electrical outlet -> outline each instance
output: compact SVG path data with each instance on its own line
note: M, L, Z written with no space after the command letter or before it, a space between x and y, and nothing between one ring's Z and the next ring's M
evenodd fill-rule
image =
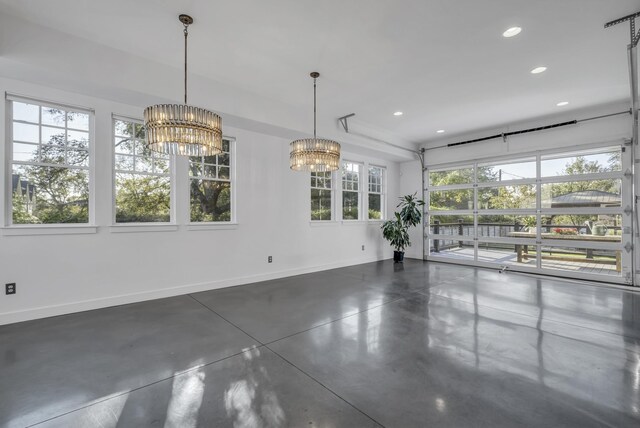
M272 263L273 260L272 256L268 256L268 263Z
M6 295L11 295L16 294L16 283L6 283L5 286Z
M365 251L365 246L363 243L362 247L362 251Z

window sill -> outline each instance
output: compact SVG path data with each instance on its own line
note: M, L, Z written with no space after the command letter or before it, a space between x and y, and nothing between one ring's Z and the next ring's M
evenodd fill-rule
M311 227L325 227L338 226L340 223L338 221L324 220L313 220L309 222L309 223Z
M368 222L367 222L369 225L376 226L380 225L386 221L387 220L379 219L381 220L378 219L374 220L368 220Z
M138 223L134 224L118 224L109 226L110 232L115 233L129 233L152 232L172 232L178 230L178 226L174 224L143 224Z
M2 228L2 236L18 236L41 235L58 235L81 234L93 234L97 233L97 226L87 225L16 225Z
M185 226L188 231L218 230L233 230L238 228L239 224L234 222L227 222L223 223L191 223Z
M366 225L368 222L365 220L342 220L342 225L349 226L359 226Z

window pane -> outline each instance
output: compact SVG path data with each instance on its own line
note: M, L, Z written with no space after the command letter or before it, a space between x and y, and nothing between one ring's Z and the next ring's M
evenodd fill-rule
M40 162L46 163L57 164L65 164L66 158L65 147L60 145L41 145L40 148Z
M120 223L143 222L170 222L170 194L171 186L169 177L148 176L140 174L134 174L118 173L116 176L116 222Z
M536 185L517 185L515 186L504 186L488 188L478 188L478 197L479 209L521 209L530 208L535 209L536 205Z
M134 169L134 165L133 156L121 155L115 155L115 167L117 170L128 171L133 171Z
M582 174L615 171L621 171L621 147L613 147L605 149L590 150L569 154L543 156L541 162L541 173L542 177L547 177L569 175L578 175Z
M359 219L358 210L359 200L359 196L357 192L349 192L345 191L342 193L343 205L343 220L355 220Z
M39 122L39 106L34 104L30 104L17 102L13 102L13 120L28 121L28 122L37 123Z
M190 217L192 222L218 222L231 221L231 183L214 180L208 180L192 179L190 184L191 206L191 213Z
M66 138L64 129L43 126L41 129L42 135L42 144L64 146Z
M429 171L429 181L431 186L439 186L459 184L466 184L473 183L473 177L474 171L472 167L468 168L461 168L438 171Z
M89 152L86 150L79 150L67 149L66 154L66 163L69 165L89 167Z
M153 156L156 152L153 152L151 149L147 148L147 147L143 140L134 140L134 150L136 155L141 156L149 156L149 157Z
M543 239L554 239L601 240L604 242L621 242L622 234L622 215L600 214L585 214L566 214L544 215L541 219L541 230Z
M331 203L331 190L311 189L311 220L332 220Z
M195 162L191 161L189 164L189 175L193 177L198 177L202 176L203 171L203 164L199 162Z
M152 170L156 173L163 174L169 174L170 172L170 162L168 159L158 158L154 158L154 170Z
M571 243L567 241L567 246L558 246L542 245L542 268L583 274L613 276L621 276L621 250L611 250L589 249L580 248L579 242Z
M16 141L28 142L35 143L39 143L39 129L38 125L25 124L21 123L13 123L13 140Z
M501 243L478 242L478 261L493 263L501 265L513 265L526 266L535 268L537 264L537 247L534 245L528 245Z
M473 261L474 259L474 241L462 241L446 239L436 239L434 240L429 240L430 245L431 255L441 257L445 257L453 259Z
M80 130L84 130L89 131L89 115L85 113L73 112L68 112L67 117L68 123L66 127Z
M42 124L47 125L52 125L60 127L65 127L65 122L66 112L62 110L54 108L42 106Z
M122 121L118 120L114 120L114 132L116 136L127 137L133 137L133 131L134 123Z
M497 164L489 164L479 165L477 175L478 182L488 182L513 180L524 179L535 179L537 174L536 169L536 161L535 160L519 161Z
M203 176L213 178L217 178L217 168L215 165L211 165L205 164L204 167L203 172Z
M12 192L13 224L30 224L41 223L46 224L69 223L88 223L89 176L86 170L57 167L45 167L30 165L14 165L12 173Z
M89 142L89 133L87 132L76 131L70 130L72 131L67 131L67 145L71 147L78 148L87 149Z
M34 144L13 143L13 161L27 161L38 162L38 145Z
M146 131L144 125L140 124L135 124L134 133L135 138L142 140L144 140L146 135Z
M377 220L382 219L382 197L380 194L370 193L368 196L369 205L368 210L368 218Z
M581 208L604 207L621 207L621 179L603 179L599 180L579 181L563 183L546 183L542 184L542 208Z
M134 140L129 138L125 138L115 137L115 152L125 154L134 154Z
M218 155L218 159L217 164L220 165L229 166L230 164L230 157L228 153L223 153L225 154Z
M479 237L500 237L515 238L536 239L536 216L510 215L480 215L478 218L478 224L477 228Z
M153 172L153 162L151 157L143 156L136 156L135 159L135 171L138 172L145 173L149 173Z
M473 210L473 201L474 193L472 189L462 189L460 190L436 191L430 191L430 210Z
M475 233L473 215L430 215L430 233L433 234L447 235L464 236L474 236Z

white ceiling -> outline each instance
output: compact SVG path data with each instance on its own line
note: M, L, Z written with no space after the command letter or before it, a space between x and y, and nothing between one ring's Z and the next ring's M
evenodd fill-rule
M301 108L311 108L311 70L322 72L318 92L319 109L336 117L354 112L361 122L373 124L411 142L436 141L440 138L558 113L557 101L571 102L562 112L627 99L629 94L626 49L629 39L628 24L604 30L603 23L640 10L639 0L305 0L120 0L98 1L56 0L0 0L0 11L147 59L179 67L182 60L182 33L177 14L190 13L196 21L190 29L190 70L204 77ZM506 28L517 25L524 31L510 40L500 36ZM549 67L546 73L532 76L529 71L540 64ZM399 118L392 115L396 109L406 113ZM447 134L435 135L437 129L447 129Z

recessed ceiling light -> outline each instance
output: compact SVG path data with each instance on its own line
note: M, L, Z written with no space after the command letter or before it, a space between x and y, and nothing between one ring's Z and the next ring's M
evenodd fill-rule
M402 116L403 114L403 112L401 111L397 111L392 114L395 116Z
M443 133L446 131L442 129L435 131L438 133Z
M570 103L567 101L564 101L557 103L557 106L561 107L564 106L568 105Z
M512 27L503 32L503 37L508 38L514 37L515 36L519 34L522 30L522 29L523 28L515 26L517 27Z
M538 74L542 73L547 70L547 67L543 66L539 66L531 70L531 74Z

